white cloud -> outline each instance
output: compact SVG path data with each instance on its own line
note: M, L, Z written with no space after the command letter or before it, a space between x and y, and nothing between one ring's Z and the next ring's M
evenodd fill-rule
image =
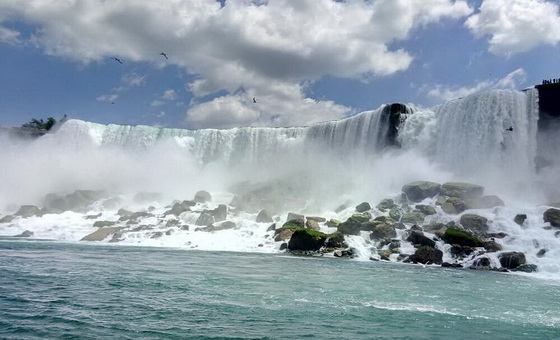
M175 100L176 98L176 93L174 89L169 89L163 92L165 93L162 95L162 99L167 100Z
M62 56L86 63L114 56L130 62L138 61L149 62L159 65L162 61L161 51L165 51L169 58L165 64L175 63L197 78L187 87L196 96L201 97L224 90L230 94L205 104L198 104L188 112L187 122L207 126L210 122L223 125L240 124L278 124L331 119L345 114L348 110L332 103L312 100L305 95L302 84L315 81L326 75L347 78L367 79L385 76L406 70L414 58L407 50L392 47L394 42L407 39L415 28L434 23L447 18L456 19L468 16L473 12L465 0L349 0L344 2L331 0L227 0L223 9L218 1L204 0L178 0L156 1L123 0L117 1L88 0L72 1L60 0L40 1L23 0L0 2L0 10L40 28L31 39L48 54ZM239 106L243 102L237 94L240 89L262 98L274 98L270 113L263 119L262 110L258 116L251 107ZM226 119L207 112L223 112L229 104L243 111ZM274 116L282 119L269 119Z
M489 36L489 51L495 54L503 54L508 55L528 51L540 45L556 45L560 40L560 20L558 3L542 0L483 0L478 13L468 18L465 24L475 36L480 37Z
M517 88L526 81L526 74L523 69L519 68L508 74L502 79L487 80L476 83L473 87L446 87L439 85L427 91L427 95L430 97L440 101L447 101L466 96L479 91L493 89L513 89ZM424 90L426 90L428 86L424 86Z
M20 33L16 31L3 27L0 26L0 43L5 43L14 45L20 43L19 37Z
M132 72L124 75L121 79L121 83L129 87L135 87L145 85L146 81L146 75L142 76L135 73L136 72Z
M105 94L107 95L102 95L96 98L96 100L101 102L108 103L112 103L120 96L116 94Z
M165 105L165 102L164 102L160 100L155 100L150 103L150 105L153 107L157 107Z

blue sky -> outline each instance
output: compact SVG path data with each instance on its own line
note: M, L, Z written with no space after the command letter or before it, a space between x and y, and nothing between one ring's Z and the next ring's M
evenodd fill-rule
M282 126L305 125L327 120L338 119L391 102L403 102L428 107L477 91L498 88L522 89L539 83L546 78L560 78L560 17L558 1L532 0L267 0L168 0L164 1L134 0L0 0L0 126L18 126L32 118L69 117L107 124L142 124L182 128L226 128L238 126Z

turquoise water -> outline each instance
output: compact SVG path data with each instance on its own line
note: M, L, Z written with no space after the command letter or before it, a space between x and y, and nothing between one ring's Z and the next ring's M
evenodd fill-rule
M329 258L306 258L283 255L188 251L168 249L113 246L97 246L67 243L0 240L0 339L7 339L373 339L377 338L408 339L560 339L560 283L508 274L375 262L360 262Z

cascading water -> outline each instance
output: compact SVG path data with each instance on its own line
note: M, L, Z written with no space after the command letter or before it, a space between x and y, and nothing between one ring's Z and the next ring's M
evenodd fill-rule
M412 181L427 180L443 183L449 181L467 181L483 185L486 193L498 195L506 202L506 207L475 211L491 221L490 232L504 232L512 236L501 241L504 250L520 250L544 272L560 274L560 267L552 260L559 257L560 246L553 230L543 229L542 213L546 208L538 205L546 202L535 167L538 113L538 97L535 89L522 92L501 90L477 93L430 109L386 106L339 121L326 122L308 127L274 128L250 127L221 130L189 130L136 126L103 125L75 120L67 121L55 131L29 143L12 143L1 152L7 165L2 168L0 207L3 213L12 213L21 204L40 204L47 193L69 193L77 189L107 190L118 196L124 206L136 208L130 199L138 191L160 192L164 195L160 202L150 202L161 216L172 199L191 199L195 192L202 189L210 191L214 197L211 203L204 203L199 209L214 209L220 204L230 204L235 195L261 195L261 202L276 215L276 222L283 223L289 211L344 221L354 213L356 204L367 200L374 207L382 198L400 198L402 185ZM255 223L256 209L232 213L228 219L236 223L237 229L203 233L194 230L201 211L181 214L180 222L189 226L155 237L153 232L134 231L122 236L122 243L164 246L193 247L204 249L277 252L279 247L266 232L269 224ZM82 214L69 212L17 219L10 223L0 223L0 235L12 235L34 227L36 237L77 240L96 229ZM373 245L366 234L348 237L348 242L363 259L370 258ZM437 214L428 217L426 223L458 221L460 215L451 216L438 209ZM104 213L111 220L117 220L102 203L96 203L88 213ZM527 222L520 226L512 221L519 212L528 215ZM142 223L167 225L168 217L162 222L151 216ZM437 246L447 252L444 258L449 259L448 246L442 243ZM546 248L547 256L538 258L536 252ZM413 251L413 247L403 243L402 251ZM373 207L373 215L382 213ZM322 225L325 232L334 230Z

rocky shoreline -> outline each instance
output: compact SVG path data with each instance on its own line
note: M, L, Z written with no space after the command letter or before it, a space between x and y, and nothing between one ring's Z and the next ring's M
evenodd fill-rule
M90 221L95 231L83 237L82 241L120 242L130 233L142 233L153 239L168 237L183 231L211 234L225 230L234 230L239 227L230 219L241 214L252 214L255 224L268 224L262 243L273 242L279 251L286 251L295 255L330 255L340 258L351 258L356 256L356 250L347 242L354 237L363 237L369 246L372 260L415 263L425 265L486 270L534 272L538 270L536 265L527 262L526 255L521 251L504 251L500 241L509 237L506 233L490 233L492 221L471 211L504 207L504 202L496 195L484 195L484 188L479 185L461 182L438 183L425 181L420 181L403 185L401 197L383 199L372 207L368 201L354 206L341 205L335 212L352 210L351 216L343 221L316 216L308 216L292 212L281 222L281 216L272 212L278 197L269 187L241 185L245 190L239 192L229 204L212 204L212 195L205 191L198 191L192 200L175 201L163 210L158 210L153 205L137 211L128 210L119 197L103 191L79 190L67 195L48 194L45 198L43 207L28 205L21 206L14 214L0 217L0 223L9 225L23 219L71 211L83 214L84 219ZM560 209L552 207L543 212L543 221L546 229L552 229L556 238L560 237ZM140 193L133 198L139 204L161 200L160 194ZM513 222L521 226L526 224L527 215L517 213ZM34 230L27 230L14 236L21 237L33 237ZM433 222L430 217L435 215L447 217L448 221ZM549 249L539 248L536 257L545 257Z

